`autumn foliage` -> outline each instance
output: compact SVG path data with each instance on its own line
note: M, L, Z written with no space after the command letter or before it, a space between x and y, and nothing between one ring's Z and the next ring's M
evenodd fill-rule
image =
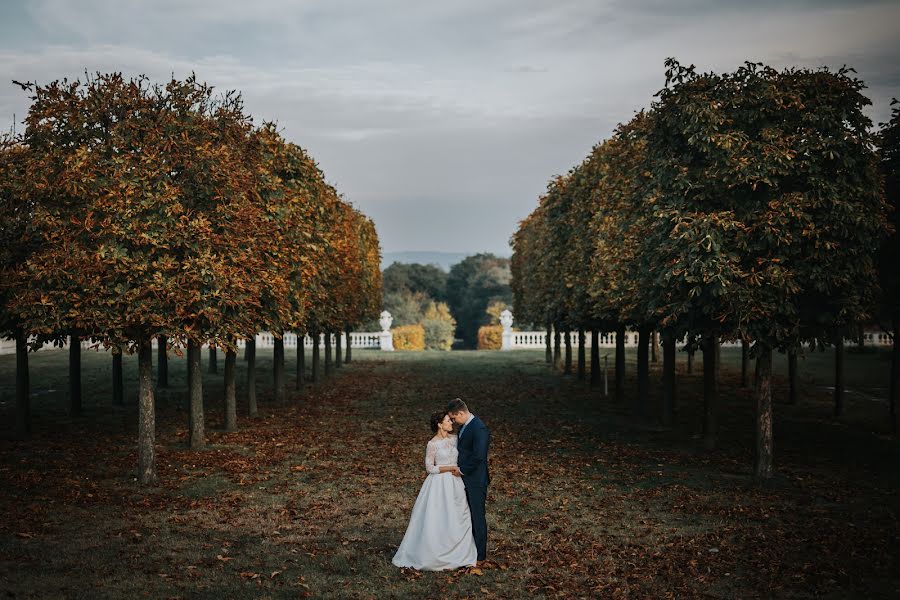
M862 110L870 101L862 94L863 84L848 70L774 69L750 62L729 74L699 73L670 59L667 63L666 83L654 103L593 148L589 156L565 175L552 178L533 213L523 220L513 238L513 286L517 316L565 331L580 329L608 331L636 328L646 340L651 329L660 331L664 349L662 423L671 423L675 400L675 340L703 340L712 379L706 393L705 440L714 443L716 422L715 346L724 339L751 342L757 361L757 476L770 477L772 466L771 352L795 352L804 344L831 345L857 323L871 319L878 292L876 255L887 232L887 211L870 122ZM639 347L637 414L646 417L646 341Z
M100 74L83 80L22 85L33 99L23 135L0 146L3 216L0 296L3 333L57 338L69 335L137 353L141 357L140 478L147 483L156 479L153 455L153 391L149 377L150 340L164 336L172 345L211 344L233 353L239 340L251 338L258 331L308 330L313 325L340 332L375 316L380 296L379 243L372 222L340 197L304 150L284 140L271 123L256 128L236 92L219 95L193 77L156 86L143 77L128 80L118 74Z
M395 327L391 331L392 339L395 350L402 351L420 351L425 349L425 330L423 326L418 324Z
M480 327L478 331L477 346L478 350L499 350L502 346L502 338L503 328L499 325L487 325Z

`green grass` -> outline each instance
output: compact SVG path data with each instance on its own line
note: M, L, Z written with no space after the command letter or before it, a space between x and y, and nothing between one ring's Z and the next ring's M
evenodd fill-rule
M900 474L897 442L889 436L882 392L889 364L882 353L847 354L848 409L842 419L831 418L831 355L819 353L801 360L801 397L797 405L776 404L776 478L760 486L750 476L753 436L750 391L738 386L739 349L722 352L722 433L718 450L705 453L698 438L701 411L699 359L693 375L680 375L677 423L669 429L630 418L630 396L621 404L547 367L541 351L385 353L356 350L354 363L280 407L271 402L271 353L259 351L260 419L248 419L243 399L244 361L238 360L239 432L221 431L222 376L204 376L210 445L200 452L186 449L184 360L170 361L170 390L157 396L159 486L141 489L133 479L136 456L136 364L131 356L125 360L128 405L112 408L109 355L84 352L84 417L65 416L67 353L42 351L32 356L34 431L29 441L11 439L14 357L0 356L0 507L8 517L0 525L0 592L20 598L252 598L651 597L893 597L900 589L896 568ZM492 429L489 555L498 565L482 574L398 571L390 564L424 475L421 464L430 413L457 395L465 399ZM776 362L776 398L785 397L784 365ZM633 355L629 353L628 392L633 393ZM288 355L289 388L293 386L293 356Z

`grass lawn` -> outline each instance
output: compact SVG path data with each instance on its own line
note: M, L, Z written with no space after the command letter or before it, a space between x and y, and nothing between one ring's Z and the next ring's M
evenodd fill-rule
M361 351L333 377L276 407L271 400L271 353L259 351L260 418L249 420L242 397L245 363L238 360L239 432L222 432L222 376L205 375L208 449L188 451L183 358L170 359L170 388L157 394L158 486L144 489L136 484L136 359L126 357L126 407L111 407L110 355L84 352L84 415L74 419L65 416L67 353L46 351L31 355L34 431L27 442L11 439L14 356L0 356L0 511L0 594L16 598L375 598L780 597L803 598L896 597L900 592L900 499L900 445L888 435L886 386L889 363L884 352L847 353L847 407L842 419L831 418L831 353L813 353L800 360L801 390L798 405L776 404L775 479L762 485L751 480L753 417L750 390L738 387L739 350L723 349L721 440L716 452L704 452L699 439L701 372L699 354L693 375L680 374L677 424L670 430L629 417L630 398L620 404L546 367L542 351L387 353ZM492 430L488 555L497 565L482 572L422 573L398 570L390 564L422 480L429 414L456 396L463 397ZM775 396L786 398L785 361L776 358ZM635 392L633 356L629 354L628 393Z

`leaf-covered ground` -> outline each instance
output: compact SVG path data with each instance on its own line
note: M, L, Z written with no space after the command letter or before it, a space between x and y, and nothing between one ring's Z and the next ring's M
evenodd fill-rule
M870 394L849 395L847 416L832 420L828 391L807 381L798 406L776 405L776 478L763 486L750 479L752 418L749 390L739 388L734 370L724 373L721 445L717 452L704 452L698 439L700 375L680 376L678 425L671 430L631 420L626 409L575 379L550 371L540 351L393 354L362 352L333 378L281 407L267 401L268 356L261 356L262 417L252 421L239 411L240 432L221 432L220 377L207 375L208 450L187 451L182 359L172 359L171 389L159 395L159 487L139 488L134 480L136 414L133 406L109 407L107 354L85 353L85 415L75 419L64 417L65 353L42 352L31 358L35 395L35 432L29 441L13 441L9 433L13 357L1 357L3 434L0 456L0 595L17 598L363 598L794 597L801 598L896 597L900 592L898 502L898 444L886 434L886 405ZM424 474L422 463L429 414L455 395L464 398L492 429L489 558L495 563L481 572L420 573L395 569L390 563Z

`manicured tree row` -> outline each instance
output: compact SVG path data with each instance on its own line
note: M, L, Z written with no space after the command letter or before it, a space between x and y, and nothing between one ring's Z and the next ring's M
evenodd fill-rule
M156 480L153 443L155 424L153 389L150 378L151 340L160 335L192 347L208 341L232 350L236 336L248 330L263 289L286 289L285 279L256 238L264 223L264 214L254 195L256 186L248 144L252 128L236 95L214 98L211 89L192 80L151 87L145 79L127 81L116 73L79 82L32 86L34 98L23 139L31 151L26 182L34 204L31 226L44 242L23 266L24 284L8 305L32 333L50 335L60 331L82 332L115 348L139 353L139 478L143 484ZM192 394L191 433L202 437L202 403Z
M658 300L660 314L692 330L720 337L752 340L757 363L755 390L757 409L756 475L769 478L772 472L771 352L797 350L803 342L840 343L851 324L867 319L876 291L875 254L885 233L886 210L872 146L871 123L861 109L871 102L860 93L864 85L847 71L776 70L750 63L727 75L699 74L670 60L667 86L660 94L648 154L659 193L653 226L646 239L654 247L657 267L651 274L649 295Z
M593 237L590 230L596 207L592 197L604 165L600 156L602 151L600 146L596 146L585 160L569 173L566 197L569 206L561 213L559 223L550 223L551 230L564 230L566 239L562 240L563 260L560 265L559 276L564 284L563 303L567 322L578 332L579 344L578 348L577 377L584 380L586 368L586 330L591 332L592 340L590 364L591 385L599 385L600 379L599 333L616 329L615 321L602 314L598 314L594 309L595 302L591 295L592 271L589 267L593 256Z
M562 271L565 264L567 246L570 239L570 234L566 222L567 213L571 205L571 196L569 192L572 178L571 174L555 177L548 186L547 192L541 200L544 210L544 219L541 231L545 238L543 245L546 254L543 266L555 265L555 276L551 277L551 272L545 271L543 280L546 292L551 301L547 307L548 319L555 329L554 346L554 355L557 362L560 356L560 339L564 340L563 369L564 374L570 374L572 370L571 333L573 322L577 320L577 315L568 315L567 302L569 294Z
M73 348L86 336L114 350L114 385L121 397L121 352L137 352L139 360L139 480L148 484L156 479L153 441L155 425L150 345L153 338L188 347L190 445L197 448L205 443L199 348L208 343L225 351L225 429L236 428L235 366L237 342L264 328L278 333L307 322L312 301L339 302L343 289L321 275L340 259L334 249L347 238L359 248L360 233L330 229L328 216L340 202L313 162L298 147L284 143L270 124L256 130L236 93L215 97L211 88L192 79L152 87L144 77L128 81L116 73L79 81L23 86L34 95L21 142L5 142L0 150L3 214L2 274L3 328L23 341L31 334L41 341L70 333ZM28 429L27 379L18 390L20 430ZM378 258L375 230L366 224L366 267L371 270L372 245ZM381 294L370 273L353 272L367 282L354 292ZM252 367L248 396L251 415L257 411ZM347 325L358 322L359 314L343 318Z
M881 152L881 169L884 179L886 199L891 208L889 216L893 230L882 246L879 256L879 279L882 289L880 312L881 320L889 322L893 345L889 402L893 430L895 434L900 430L900 410L897 405L900 398L900 268L900 212L900 102L895 98L892 102L892 112L890 120L886 123L881 124L878 140Z
M546 362L552 364L552 325L546 309L546 288L539 279L544 273L544 256L540 245L542 241L540 229L543 217L543 206L539 205L530 215L521 221L517 230L510 239L513 252L510 262L510 267L512 276L510 284L513 295L513 308L516 318L521 322L546 325Z
M15 340L16 356L16 416L15 431L17 436L24 437L30 432L30 388L28 364L28 333L15 314L4 308L21 286L17 267L25 262L40 244L40 240L30 233L29 226L32 208L28 201L23 201L24 191L24 173L29 151L25 145L9 136L0 138L0 335Z
M552 290L557 289L555 280L554 257L551 253L545 233L546 204L554 186L554 181L548 187L548 193L542 196L538 206L527 218L522 221L519 228L512 238L513 254L510 263L512 275L511 284L515 314L520 321L544 324L546 328L546 361L554 365L558 363L560 344L558 322L559 308L552 295Z
M772 475L771 351L796 352L802 343L838 344L849 326L867 318L874 299L875 253L884 234L886 214L868 120L861 110L869 101L861 94L862 84L846 71L774 70L750 63L730 74L702 74L669 60L666 85L649 111L636 115L565 178L555 178L539 206L514 237L516 277L536 269L544 271L527 285L514 281L518 304L533 310L525 295L535 293L551 306L541 307L558 322L577 327L588 325L604 328L628 326L639 329L638 390L635 412L648 416L648 342L651 330L661 329L664 349L663 395L659 419L671 424L675 408L675 344L677 339L700 340L704 353L704 441L711 448L716 436L718 343L724 339L752 342L757 362L757 476ZM523 262L539 254L552 258L549 264Z
M596 318L615 325L616 336L615 387L617 400L624 400L625 355L624 344L626 328L637 329L639 333L638 374L639 393L631 410L636 414L647 414L645 401L649 383L649 370L647 346L650 328L641 283L643 264L643 237L649 215L647 207L652 189L652 182L646 169L646 132L649 125L648 115L642 112L637 114L629 123L618 127L613 137L596 146L592 158L598 163L596 183L590 200L594 213L590 221L590 231L593 247L590 263L590 293L593 300L593 311Z
M374 222L359 211L354 210L353 217L357 255L352 267L356 271L351 279L351 289L344 295L343 320L342 330L336 332L339 337L343 331L345 338L345 352L344 361L348 363L352 361L351 342L351 332L354 327L378 317L381 308L382 286L381 255L380 246ZM338 361L340 361L340 348L338 348Z

